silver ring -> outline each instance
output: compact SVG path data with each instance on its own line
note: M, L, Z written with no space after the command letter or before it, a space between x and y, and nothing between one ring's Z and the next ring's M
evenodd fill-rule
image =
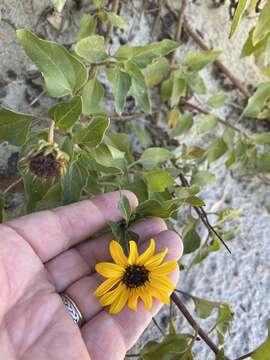
M84 320L82 315L78 307L74 301L66 294L62 293L60 295L65 306L68 312L72 318L74 322L78 325L79 329L84 324Z

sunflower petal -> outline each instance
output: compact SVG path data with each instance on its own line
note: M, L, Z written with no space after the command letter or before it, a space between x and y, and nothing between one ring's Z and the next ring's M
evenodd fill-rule
M127 264L127 258L125 255L122 247L117 241L113 240L110 243L110 253L115 263L121 266L126 266Z
M175 261L168 261L164 263L155 267L153 265L153 268L148 266L148 267L151 272L151 273L159 275L167 275L173 271L177 268L177 262Z
M121 311L125 305L129 297L130 290L126 288L122 290L122 291L119 295L117 299L111 304L109 311L110 314L115 314Z
M148 268L151 267L155 267L160 265L164 258L167 254L168 252L168 248L165 248L163 251L156 254L146 261L144 265Z
M120 279L124 272L124 268L119 265L112 263L106 262L102 262L97 264L96 264L95 268L98 273L105 277L110 278L118 278Z
M167 292L161 290L154 287L150 285L148 285L148 289L150 293L150 295L154 297L163 303L168 304L170 304L170 299L167 293Z
M125 285L121 283L117 286L117 288L110 291L103 295L100 299L100 305L104 307L105 306L111 305L119 296L124 289L125 287Z
M151 274L149 279L153 286L154 286L159 289L163 289L168 292L171 291L172 291L175 289L175 285L174 284L171 280L164 276L159 276Z
M139 265L146 265L145 263L153 256L155 249L155 240L151 238L149 246L139 257L137 263Z
M128 302L128 306L131 310L136 311L137 311L137 306L138 296L139 296L138 292L136 288L132 288L131 290L130 288L130 293Z
M135 241L131 241L129 242L130 252L128 260L128 264L132 265L137 264L138 256L139 256L138 253L137 245Z
M140 290L140 297L144 303L146 308L150 311L152 308L153 303L152 301L152 297L150 293L147 288L148 287L142 287Z
M97 296L101 296L103 295L112 289L119 281L119 279L117 278L109 278L102 282L100 286L95 290L94 295Z

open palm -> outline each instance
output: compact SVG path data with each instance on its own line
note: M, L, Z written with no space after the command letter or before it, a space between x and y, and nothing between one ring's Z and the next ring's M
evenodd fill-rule
M153 316L162 306L157 300L150 314L140 303L137 312L133 312L127 308L117 315L110 316L106 309L101 309L96 298L91 295L102 279L95 272L95 262L110 260L108 243L113 238L111 234L102 235L93 240L84 241L91 235L102 229L111 221L119 221L121 217L118 207L119 191L74 204L21 217L0 226L0 339L1 359L8 360L18 359L29 360L74 360L118 360L123 359L126 352L136 341ZM159 218L147 218L134 225L134 231L140 235L141 249L146 248L148 238L155 237L158 252L166 246L170 248L167 258L178 259L182 252L181 242L177 234L166 229L165 223ZM76 302L84 317L85 323L80 330L67 312L59 295L62 291L67 294ZM126 191L125 194L135 209L137 201L133 194ZM170 275L175 283L178 278L178 270Z

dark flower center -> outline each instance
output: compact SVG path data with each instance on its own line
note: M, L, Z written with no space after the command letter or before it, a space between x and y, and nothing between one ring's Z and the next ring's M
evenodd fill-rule
M29 164L30 170L35 175L40 178L47 179L48 179L59 176L61 163L53 154L49 154L45 156L44 154L40 153L35 156L31 159Z
M135 288L145 284L146 280L147 282L149 278L149 271L142 265L131 265L126 268L126 269L125 273L123 277L123 282L130 288Z

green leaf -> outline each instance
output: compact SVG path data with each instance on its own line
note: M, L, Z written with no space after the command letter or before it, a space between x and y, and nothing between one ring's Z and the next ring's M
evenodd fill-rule
M124 19L120 16L112 12L105 12L106 16L106 20L110 22L114 26L122 29L126 29L128 26Z
M126 169L127 163L125 157L125 153L112 146L102 143L95 150L92 155L88 154L91 158L91 160L95 165L97 170L102 172L106 174L112 175L123 174Z
M38 67L42 73L48 93L52 96L56 97L60 97L74 93L75 93L83 86L87 79L87 71L85 67L78 59L73 56L62 46L54 42L42 40L27 30L21 29L17 31L17 36L23 46L25 51L30 58Z
M230 31L229 37L233 37L232 36L235 32L237 28L243 14L246 8L246 6L248 2L248 0L239 0L238 3L233 19Z
M212 131L216 126L218 121L215 115L211 114L207 114L209 115L204 115L200 118L200 122L198 128L198 134L203 134L207 132Z
M128 134L109 131L111 132L107 132L104 141L106 144L114 146L116 148L122 152L125 153L125 156L129 163L133 161L133 151L132 144L129 138Z
M133 134L138 140L141 147L144 149L153 145L153 141L152 141L151 137L147 131L145 131L145 127L144 124L140 124L139 122L135 123L136 122L130 122L127 126L126 130Z
M151 106L148 88L145 80L144 75L140 69L136 64L129 62L125 63L126 70L129 74L132 80L131 93L132 95L135 99L136 105L143 109L143 111L147 114L151 113Z
M207 155L208 162L211 163L213 162L225 154L228 149L226 144L222 138L215 138L211 143L208 148Z
M217 308L222 304L218 302L209 301L202 298L195 297L191 298L193 299L197 316L201 318L202 319L206 319L211 315L213 310Z
M218 92L218 93L214 95L209 98L207 103L210 107L214 108L218 108L222 106L228 100L228 96L221 92Z
M92 148L96 147L102 142L105 135L106 131L109 126L110 123L108 118L104 116L98 116L93 118L88 126L80 128L75 134L75 142L89 147Z
M57 206L61 205L62 201L62 190L61 185L58 181L56 184L52 185L40 200L37 204L38 209L45 208L49 206L47 205L53 206Z
M257 44L267 36L270 32L270 1L268 0L262 10L261 10L259 18L253 34L253 44L255 45Z
M182 355L189 350L188 348L189 340L188 335L176 334L174 335L168 335L164 337L161 343L155 341L151 341L146 344L140 353L141 357L145 360L172 360L183 359L181 355Z
M173 130L173 136L178 136L183 134L187 132L192 127L194 122L193 118L193 114L191 112L187 112L179 118L178 119L175 127Z
M181 97L185 95L186 91L186 80L184 79L178 78L174 78L173 80L172 87L172 91L170 101L172 107L178 104L180 100Z
M175 127L179 121L182 115L178 107L173 107L175 108L172 108L168 115L167 122L168 126L171 128L175 128Z
M244 110L243 115L255 118L259 116L259 115L266 103L270 98L270 82L266 82L259 85L257 89L254 94L250 97L247 105Z
M199 250L197 254L192 261L191 265L188 267L191 267L201 262L213 252L216 252L220 250L220 243L218 239L214 238L214 240L209 244L211 245L206 244L202 246Z
M251 135L249 138L252 142L252 143L261 145L265 145L270 143L270 132L262 132L264 133L259 133Z
M28 174L23 177L25 193L26 197L26 209L28 213L37 210L38 203L48 191L53 184L49 181L45 182L42 181L37 178L34 179L30 174Z
M105 114L103 113L107 111L106 110L100 106L100 101L101 102L104 96L104 90L105 92L103 85L95 78L89 80L85 86L84 85L82 96L82 110L83 114L88 115L96 115Z
M131 79L129 75L125 72L124 72L119 68L117 67L106 70L110 81L113 85L113 92L115 100L115 108L117 113L121 115L124 108L125 102L125 100L131 85Z
M168 60L165 58L161 58L157 60L148 65L147 67L143 69L143 73L145 78L145 80L148 86L151 87L158 85L161 81L167 77L169 73L170 67Z
M270 172L270 153L269 152L262 154L257 160L257 162L256 167L259 172L266 173Z
M118 206L121 213L127 225L129 223L131 215L132 215L132 208L128 198L125 195L121 194Z
M206 92L206 87L202 78L199 74L200 73L193 72L191 74L190 72L186 78L187 84L191 89L194 92L200 94L205 94Z
M80 96L76 96L67 102L59 103L55 105L50 109L48 113L50 118L54 120L56 124L59 129L65 131L69 129L78 121L80 116L82 112L82 101Z
M240 217L242 213L242 210L238 208L227 208L223 210L219 213L218 220L218 225L221 225L227 222L230 222Z
M220 51L205 51L201 52L191 52L186 55L184 59L185 62L192 71L199 71L208 65L212 63L220 56L222 52Z
M137 162L141 164L146 170L151 170L155 168L158 165L165 162L173 157L173 154L168 150L164 148L154 147L150 148L147 148L143 153L140 158Z
M166 171L164 170L154 170L150 172L149 172L144 175L144 178L147 184L149 192L161 192L165 190L168 187L174 184L175 182L174 178Z
M252 54L254 54L255 58L259 57L262 55L260 54L265 54L265 59L266 57L265 64L266 67L267 63L267 50L268 36L265 37L265 38L255 45L253 43L253 35L255 28L254 26L250 31L246 40L243 47L242 48L240 57L242 58L245 57L249 56Z
M205 206L205 204L203 200L196 196L189 196L184 199L184 202L193 206Z
M96 30L97 22L96 18L93 16L86 14L84 14L81 19L80 21L80 25L79 30L77 36L77 42L78 42L83 39L94 34Z
M31 115L15 112L11 110L4 108L0 108L0 141L7 141L14 145L19 146L23 145L25 143L29 129L33 116Z
M210 172L206 170L204 171L199 171L194 175L192 177L192 184L197 184L203 187L204 186L205 186L213 184L216 180L216 179L215 175Z
M148 189L146 184L142 179L138 179L138 180L131 182L126 185L125 184L125 189L132 191L137 197L137 198L140 204L141 203L149 199Z
M183 237L184 251L185 255L193 252L199 248L201 243L201 239L195 228L196 224L196 220L192 218L190 218L184 228L183 233Z
M155 216L163 218L168 218L181 206L182 202L183 201L176 199L178 200L170 200L159 202L161 201L155 200L147 200L140 204L137 209L137 213L142 217L147 216Z
M81 57L85 59L91 63L101 63L107 60L109 57L106 51L105 42L104 37L103 37L99 35L91 35L89 36L84 38L77 43L75 47L75 52Z
M221 303L218 310L218 316L216 322L216 329L220 345L221 344L223 344L226 333L229 331L231 324L233 320L234 314L230 308L228 304L222 303Z
M64 176L61 181L63 192L63 200L64 204L67 204L75 202L80 200L81 195L83 188L86 184L87 182L87 171L80 165L79 158L73 161L67 170Z
M252 352L251 357L254 360L269 360L270 358L270 320L267 321L268 334L267 338L264 343L257 348L257 349Z
M146 67L148 65L158 58L166 55L178 48L180 44L177 42L167 39L165 39L159 42L154 42L148 45L138 46L132 46L128 44L124 45L125 46L120 47L114 55L117 59L122 60L130 60L138 66L142 68Z

